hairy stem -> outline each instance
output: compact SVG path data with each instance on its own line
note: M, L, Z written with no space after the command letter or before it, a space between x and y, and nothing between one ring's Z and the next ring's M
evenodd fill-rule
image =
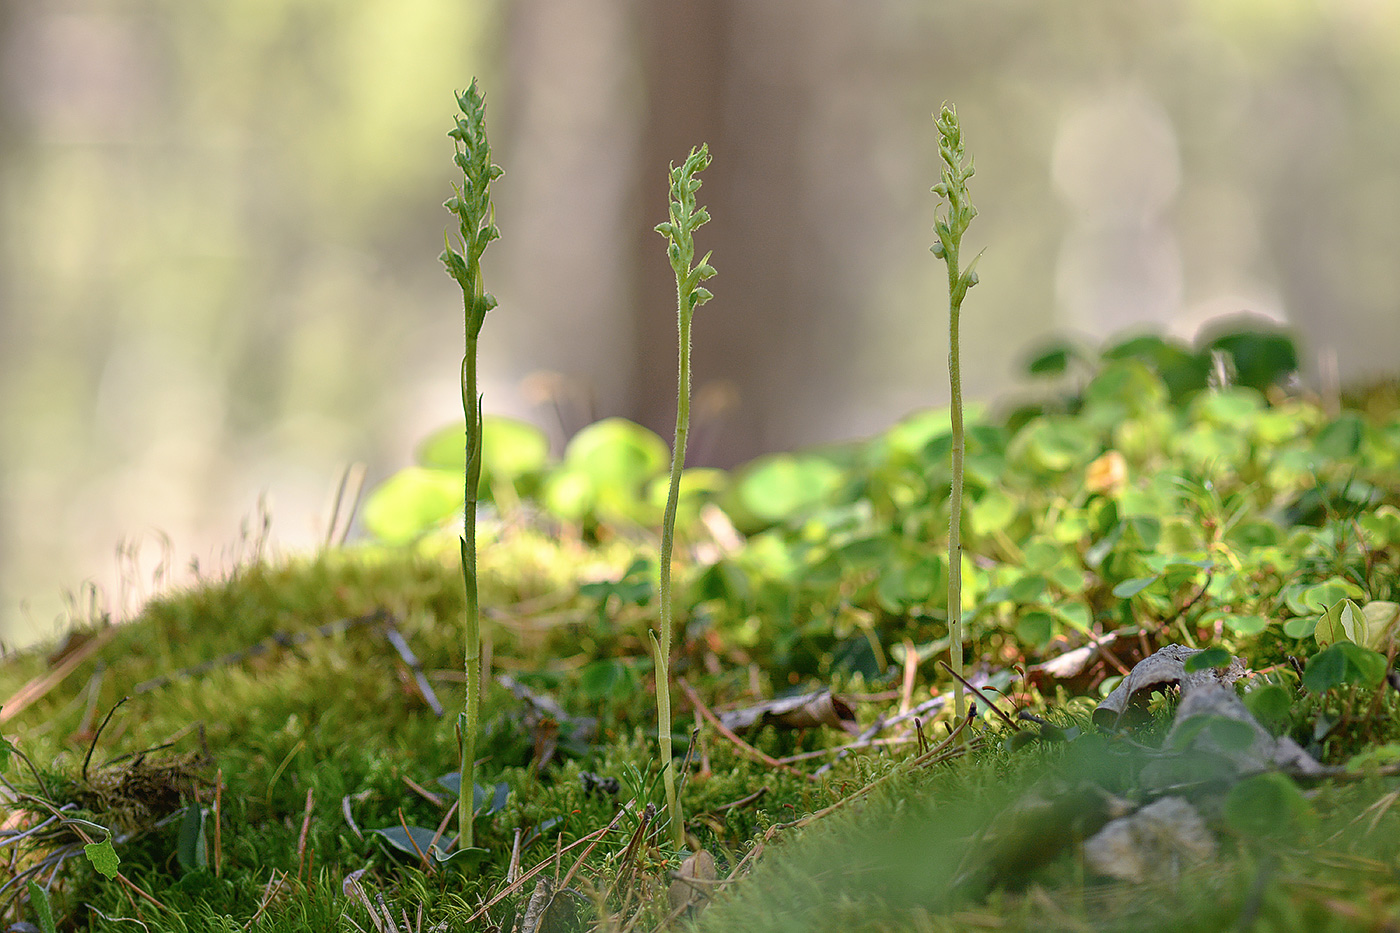
M465 594L465 661L466 688L465 709L459 720L460 744L459 769L460 783L458 805L459 851L473 846L474 759L480 715L481 680L480 619L476 550L476 514L479 496L481 461L481 399L477 390L477 340L469 328L462 368L462 396L466 427L466 459L463 534L461 545L461 560ZM478 296L466 295L466 302L475 302Z
M959 334L960 302L950 302L950 338L949 365L951 389L952 471L949 542L948 611L951 666L955 676L953 688L955 716L961 722L965 713L965 699L962 685L964 640L961 603L961 517L963 498L965 444L960 371ZM956 280L956 256L949 256L950 279Z
M690 400L690 334L693 309L688 309L683 285L678 282L678 408L667 502L663 518L660 563L659 597L661 618L659 643L656 648L657 664L658 730L667 808L671 821L672 838L678 849L684 842L683 821L677 797L671 732L670 655L673 634L672 567L675 522L681 477L686 453Z

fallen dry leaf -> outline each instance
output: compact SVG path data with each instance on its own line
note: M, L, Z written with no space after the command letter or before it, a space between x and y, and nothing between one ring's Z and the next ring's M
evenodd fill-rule
M1150 694L1169 686L1183 686L1183 679L1187 676L1184 667L1186 660L1202 650L1169 643L1137 663L1118 685L1095 709L1092 718L1095 725L1102 729L1115 731L1122 725L1136 726L1146 719L1145 703ZM1212 668L1197 672L1192 676L1215 682L1229 684L1243 676L1245 669L1243 659L1233 658L1225 669Z
M725 727L737 733L761 724L770 724L787 729L800 729L823 725L832 726L852 734L859 732L853 709L845 700L825 689L813 693L767 701L720 714L720 719Z

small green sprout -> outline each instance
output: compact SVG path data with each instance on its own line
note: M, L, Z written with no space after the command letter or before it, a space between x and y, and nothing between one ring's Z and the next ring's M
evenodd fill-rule
M959 253L962 237L978 211L970 202L966 181L976 173L971 159L964 167L965 150L955 108L945 105L935 121L940 136L939 151L943 164L940 183L931 188L932 192L948 202L946 213L935 218L934 230L939 240L929 248L935 257L944 260L948 273L950 335L949 366L951 389L952 464L951 516L949 537L948 618L952 669L956 676L953 685L956 718L960 721L966 712L962 684L964 636L961 609L961 517L963 501L963 464L965 451L959 349L959 321L962 302L968 289L979 282L975 270L980 254L962 271L959 266Z
M684 844L684 828L676 791L675 769L672 754L669 664L673 630L671 584L671 570L675 520L688 433L690 398L690 334L694 310L714 296L699 283L717 274L706 253L695 266L694 231L711 218L705 208L696 206L695 196L702 183L697 177L712 161L705 144L692 150L680 169L671 164L669 220L654 228L668 241L667 253L677 282L678 342L678 407L668 496L663 518L660 560L660 635L651 632L656 671L659 740L667 808L673 840L678 849Z
M489 185L504 172L491 162L490 146L485 127L484 102L474 79L466 92L456 95L461 115L455 118L456 127L447 134L455 140L455 164L463 171L463 183L443 205L459 218L460 251L454 248L449 235L445 234L446 247L440 258L464 293L465 347L461 373L462 402L466 423L466 449L464 531L461 540L461 562L465 593L465 661L466 687L465 710L457 718L461 780L458 807L459 837L458 852L473 846L473 800L475 751L480 715L481 677L480 612L477 575L475 521L481 474L482 401L477 388L477 360L478 338L487 312L497 305L494 297L483 290L479 259L491 241L498 237Z

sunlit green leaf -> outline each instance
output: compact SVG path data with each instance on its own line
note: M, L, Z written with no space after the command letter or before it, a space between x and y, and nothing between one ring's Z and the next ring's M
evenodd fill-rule
M1365 620L1360 607L1352 599L1343 599L1337 601L1322 614L1313 635L1318 644L1323 647L1342 641L1365 644Z
M814 455L781 454L766 457L745 469L735 482L735 493L745 516L762 523L773 523L792 518L817 506L837 487L842 478L840 469L825 459ZM736 525L742 524L737 516Z
M1121 599L1131 598L1158 580L1160 576L1155 575L1147 577L1133 578L1122 582L1115 586L1112 592L1115 597Z
M461 473L452 473L412 466L395 473L368 495L361 512L361 519L367 531L380 541L392 545L407 544L438 527L461 511L464 501L463 477Z
M584 427L571 439L565 450L564 463L568 468L586 474L600 489L609 488L640 491L644 483L652 477L667 470L670 465L670 446L655 433L633 422L620 418L607 418Z
M85 844L84 849L85 855L96 871L110 879L116 876L119 869L120 859L114 848L111 835L98 842Z
M1270 625L1270 620L1261 615L1238 615L1228 614L1223 617L1224 625L1237 635L1246 636L1255 635L1265 630Z

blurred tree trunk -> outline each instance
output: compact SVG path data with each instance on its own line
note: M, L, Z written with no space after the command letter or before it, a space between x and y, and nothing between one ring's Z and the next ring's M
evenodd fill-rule
M15 184L11 171L18 146L19 135L14 107L17 95L13 86L17 76L12 69L0 68L0 243L14 235L8 229L16 220L9 207L11 186ZM14 565L10 559L12 529L8 519L7 499L10 488L9 473L14 468L9 453L9 445L5 445L0 451L0 598L7 604L12 603L12 588L16 583L6 570ZM13 257L13 249L0 249L0 373L10 372L9 355L15 345L14 341L16 309L12 285L14 278L12 269L7 268ZM0 48L11 48L13 13L12 4L0 4ZM0 637L8 636L6 629L7 613L0 611Z
M717 297L696 313L692 370L697 391L689 463L730 466L772 447L767 394L793 360L790 327L806 299L793 275L802 240L800 219L799 128L811 91L799 66L798 11L780 28L752 29L755 13L732 0L692 0L682 3L640 3L639 34L647 95L632 205L636 215L634 249L635 286L630 310L637 351L632 354L627 415L670 438L675 420L676 343L675 284L654 224L666 218L667 165L681 162L693 146L708 142L714 161L702 178L701 203L709 207L714 220L697 235L697 250L711 251L719 275L708 284ZM762 4L771 18L790 4Z

